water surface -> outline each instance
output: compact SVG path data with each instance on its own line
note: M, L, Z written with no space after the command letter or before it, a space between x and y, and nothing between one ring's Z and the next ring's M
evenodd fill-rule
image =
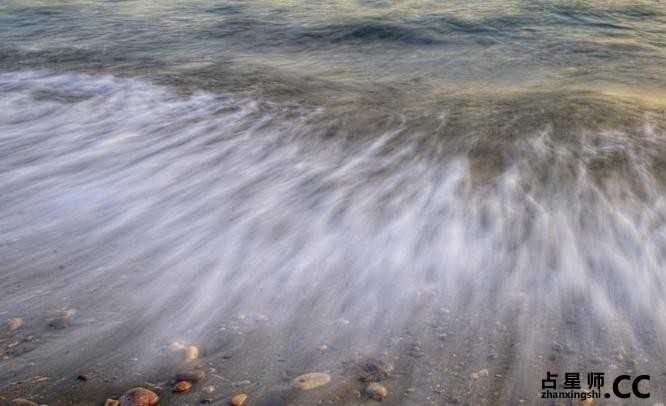
M650 1L168 1L7 1L0 5L0 317L25 321L17 332L0 332L0 400L22 396L48 405L98 403L133 386L149 386L160 392L164 404L195 404L204 398L224 405L235 392L247 392L253 404L368 404L351 366L369 356L395 364L385 404L551 404L538 398L546 372L605 372L607 384L620 374L651 374L651 403L663 401L666 259L666 3ZM180 364L166 348L175 340L198 346L207 378L187 394L171 395L168 382ZM289 379L305 372L329 372L333 378L329 385L306 393L290 389ZM62 311L74 317L65 329L52 328ZM476 380L472 374L485 369L490 372Z

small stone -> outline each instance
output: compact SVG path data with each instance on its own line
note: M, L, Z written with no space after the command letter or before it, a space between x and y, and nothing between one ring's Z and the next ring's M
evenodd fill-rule
M439 334L439 339L443 341L446 341L448 338L448 334L446 333L443 333Z
M11 406L38 406L38 404L34 402L25 399L19 398L13 400L8 404Z
M329 383L331 379L330 375L325 373L309 373L301 375L295 378L291 381L291 385L296 388L302 390L310 390Z
M368 359L358 364L359 372L359 380L362 382L378 382L383 380L387 378L393 370L393 366L389 363L383 361L379 359Z
M50 320L48 324L50 328L59 329L64 329L71 326L76 311L69 309L71 310L65 310L60 312L58 316Z
M186 392L190 390L192 386L192 382L186 381L178 381L174 386L173 388L173 392Z
M233 396L231 400L231 404L234 406L242 406L245 402L248 396L245 394L241 393Z
M213 393L215 391L215 387L211 385L210 385L203 388L203 391L209 394Z
M416 342L418 343L413 344L408 352L408 355L415 358L421 358L425 356L425 353L422 348L420 342Z
M194 383L201 381L205 378L205 372L200 369L195 369L188 371L182 371L178 372L175 376L175 381L188 381Z
M470 377L475 380L477 380L481 377L485 377L489 375L489 370L487 369L483 369L481 370L470 374Z
M84 382L86 382L90 380L90 377L86 375L78 375L76 379L79 381Z
M120 404L119 400L117 400L109 398L105 401L104 406L119 406Z
M328 346L324 344L318 347L319 351L322 353L326 352L328 350Z
M186 362L190 362L196 360L198 357L199 352L197 347L195 346L188 346L185 352L185 360Z
M159 399L158 395L151 391L143 388L138 387L129 390L122 395L119 400L120 406L154 406L159 403Z
M560 353L565 351L565 346L560 343L556 342L558 341L553 341L551 344L551 350L555 352Z
M168 346L168 350L171 352L177 352L185 350L187 347L183 344L178 341L174 341Z
M596 403L595 402L594 398L590 397L588 397L584 400L579 400L577 403L578 406L592 406ZM586 392L588 396L591 396L592 394L590 391L586 390L583 391ZM574 404L576 404L575 401Z
M20 318L13 318L8 321L8 328L9 332L14 332L21 328L23 324L23 320Z
M365 387L365 392L370 398L374 400L381 401L388 395L388 390L382 385L378 383L372 383Z

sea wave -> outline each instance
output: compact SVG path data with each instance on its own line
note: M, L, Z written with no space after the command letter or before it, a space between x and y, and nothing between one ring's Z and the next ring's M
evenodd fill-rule
M480 334L510 355L508 365L523 365L548 349L550 332L576 326L566 344L571 351L583 351L593 341L597 352L611 351L620 344L627 350L658 354L651 331L664 332L663 271L666 261L666 202L660 169L664 133L658 119L599 115L603 103L581 110L563 126L543 112L532 100L532 116L505 101L496 118L475 116L454 109L416 113L396 112L372 119L374 127L350 125L353 116L336 114L328 108L262 101L253 96L202 92L190 94L143 80L42 72L0 73L0 228L3 232L0 308L7 314L20 315L33 327L53 309L76 309L77 323L59 335L33 329L41 344L2 366L14 378L34 376L38 370L54 375L94 361L117 366L116 359L141 354L141 362L117 368L143 371L158 361L160 346L183 336L214 354L228 348L230 338L220 338L218 327L237 315L267 315L273 326L271 343L245 355L257 365L270 354L297 346L314 349L323 342L375 352L405 329L425 329L431 314L450 313L448 351L464 351L468 335ZM470 354L470 366L485 362L485 352ZM35 364L63 353L74 354L56 363ZM523 380L519 370L507 370L505 379Z

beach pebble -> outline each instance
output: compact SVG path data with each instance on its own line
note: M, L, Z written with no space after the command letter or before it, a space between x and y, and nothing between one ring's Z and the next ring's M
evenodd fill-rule
M71 326L74 317L75 311L70 309L71 310L64 310L59 312L58 316L54 318L49 321L48 326L55 329L63 329Z
M185 345L178 341L174 341L168 346L168 350L171 352L177 352L185 350L187 348Z
M111 399L110 398L105 401L104 406L119 406L120 404L119 400Z
M21 328L23 324L23 320L20 318L14 318L9 320L8 325L8 329L10 332L14 332Z
M363 382L378 382L383 380L387 378L394 368L391 364L378 359L368 359L363 361L358 364L359 372L359 380Z
M595 401L594 398L588 397L587 399L583 400L579 400L577 404L579 406L591 406L595 405ZM590 393L589 391L588 394Z
M157 394L149 390L142 388L138 387L129 390L123 394L120 398L119 402L120 406L153 406L159 404L159 398Z
M408 355L415 358L420 358L425 356L425 352L424 352L420 342L417 342L413 344L408 352Z
M372 383L365 387L365 392L370 398L378 401L382 401L388 394L388 390L382 385L378 383Z
M194 383L201 381L205 378L205 372L200 369L195 369L188 371L182 371L178 372L175 376L175 381L188 381Z
M179 381L174 385L173 390L175 392L186 392L190 390L192 386L192 382L188 381Z
M564 345L556 341L553 341L551 344L551 350L558 353L566 351Z
M198 348L195 346L188 346L185 352L185 362L189 362L193 361L197 359L199 354Z
M327 351L328 350L328 346L324 344L318 347L318 350L323 353Z
M470 377L475 380L479 379L481 377L485 377L489 375L489 370L487 369L483 369L481 370L470 374Z
M20 398L12 400L9 404L11 406L38 406L38 404L34 402L24 399Z
M330 375L325 373L319 373L315 372L301 375L295 378L291 381L291 385L296 388L302 390L310 390L329 383L331 379Z
M231 400L231 404L234 406L242 406L245 402L248 396L245 394L241 393L233 396Z

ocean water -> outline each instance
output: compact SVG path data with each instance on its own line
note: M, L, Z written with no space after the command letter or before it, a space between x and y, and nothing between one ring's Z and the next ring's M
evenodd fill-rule
M587 372L605 372L607 394L615 376L649 374L651 399L598 399L595 405L655 404L666 400L666 298L666 3L659 1L428 1L424 0L246 1L61 1L7 0L0 2L0 320L23 319L20 330L0 330L0 402L22 397L47 405L96 405L137 385L158 391L163 404L227 404L233 393L246 392L252 405L371 404L353 369L366 358L377 358L394 365L384 405L554 404L539 397L547 373L580 372L584 382ZM171 377L184 365L167 347L175 341L199 347L199 359L190 364L206 370L207 377L186 394L170 393ZM307 372L329 372L332 382L311 392L291 389L289 379Z

